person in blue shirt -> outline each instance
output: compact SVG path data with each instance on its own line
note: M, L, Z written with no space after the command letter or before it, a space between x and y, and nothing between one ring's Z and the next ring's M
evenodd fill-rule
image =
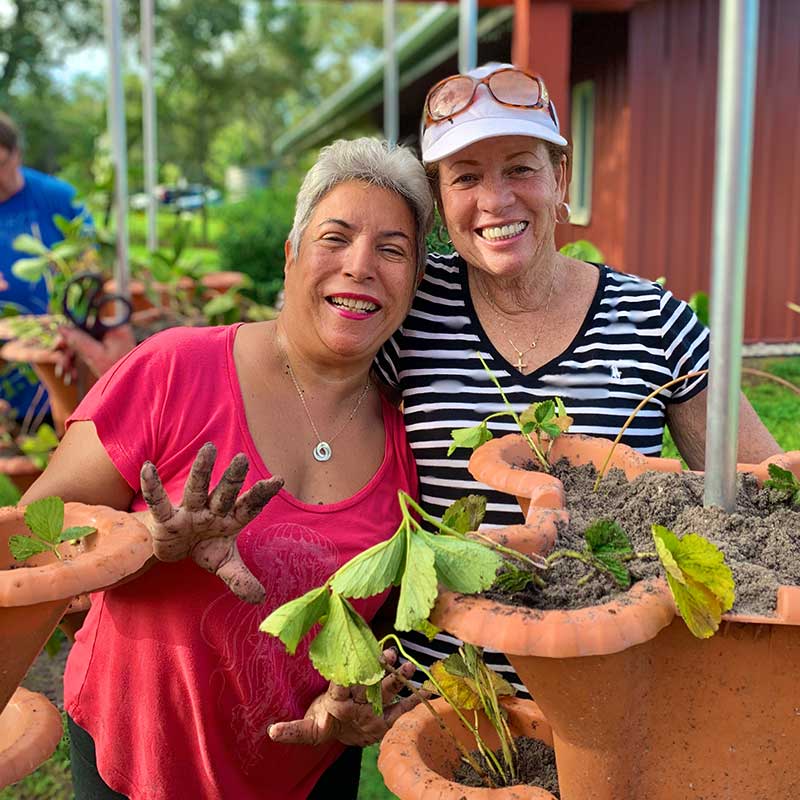
M86 213L82 206L74 204L75 190L70 184L22 165L22 144L19 130L11 118L0 111L0 317L13 309L23 314L47 314L48 293L44 278L35 284L15 278L11 269L13 263L27 255L14 249L12 243L19 234L32 235L50 247L64 238L53 222L54 215L59 214L69 220ZM32 381L30 371L0 362L0 398L8 400L21 420L36 397L37 384ZM40 395L35 412L47 398Z

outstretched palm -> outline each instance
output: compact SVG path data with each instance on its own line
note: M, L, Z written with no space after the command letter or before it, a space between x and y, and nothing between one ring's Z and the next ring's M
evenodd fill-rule
M239 598L257 605L264 601L264 589L242 560L236 544L236 538L241 530L260 513L266 504L282 487L283 479L275 477L257 482L246 492L239 497L249 466L245 455L240 453L233 458L216 487L209 492L211 476L217 453L213 443L206 443L200 450L192 466L180 506L174 507L166 494L155 465L148 461L142 467L140 475L142 494L149 507L152 518L151 532L155 557L163 561L177 561L189 556L202 568L220 577Z

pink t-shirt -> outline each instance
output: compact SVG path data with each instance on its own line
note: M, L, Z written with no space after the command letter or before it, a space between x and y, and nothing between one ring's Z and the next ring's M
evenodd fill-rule
M111 788L136 800L173 800L177 798L287 800L305 798L323 772L343 750L338 743L317 747L278 745L268 740L267 729L272 722L299 718L327 684L307 659L307 638L292 658L277 639L259 632L258 624L276 607L323 583L339 566L363 550L389 537L399 524L398 488L417 496L416 472L399 412L384 400L385 458L373 478L352 498L330 505L309 505L282 490L237 538L242 557L267 590L267 600L257 608L237 599L220 580L189 561L157 565L131 583L93 596L91 611L77 636L65 671L65 704L69 713L95 740L99 773ZM138 490L140 465L147 459L156 464L171 500L177 505L197 449L210 440L218 449L212 487L234 455L243 450L251 465L244 488L270 475L249 434L233 357L233 344L238 326L200 329L179 328L154 336L138 347L93 387L69 421L92 420L111 460L130 485ZM384 596L357 603L360 612L369 620L383 602ZM131 509L146 507L138 492Z

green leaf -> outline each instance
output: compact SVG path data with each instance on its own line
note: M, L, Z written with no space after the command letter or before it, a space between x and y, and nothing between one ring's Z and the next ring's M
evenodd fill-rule
M561 433L561 428L557 424L553 423L542 423L541 428L542 432L546 434L552 438L557 438Z
M48 542L55 543L59 541L59 537L63 527L64 519L64 501L58 497L46 497L32 503L26 507L24 515L25 522L30 530Z
M671 531L662 526L653 525L652 530L658 552L667 571L667 580L681 615L692 633L699 638L707 638L717 631L722 614L732 607L735 597L733 577L721 551L704 537L694 533L686 534L680 539ZM662 557L664 551L668 551L669 557Z
M440 634L440 629L427 620L422 620L415 628L415 630L424 635L431 642L439 632Z
M584 534L588 550L602 566L609 570L620 588L625 589L629 588L631 583L630 573L622 558L631 555L633 551L628 535L616 522L606 519L601 519L591 525Z
M55 658L59 653L63 644L66 640L66 636L60 628L56 628L51 635L45 645L45 650L50 658Z
M422 621L427 620L437 595L437 576L434 550L426 544L426 539L430 534L414 534L408 533L407 540L406 566L402 581L396 616L396 630L405 631L417 629Z
M547 400L538 404L534 413L536 421L541 424L550 419L554 416L555 407L553 400Z
M236 293L230 291L223 294L217 295L210 299L203 307L202 311L205 317L209 317L218 316L236 308L238 303Z
M284 643L289 654L293 655L300 641L315 623L319 621L328 612L329 602L329 595L327 586L322 586L308 592L304 595L284 604L272 612L258 627L261 631L277 637Z
M366 687L366 698L370 703L376 716L381 717L383 714L383 702L382 698L383 694L381 683L377 683L371 684Z
M486 497L482 495L469 495L456 500L445 512L442 519L443 525L464 534L469 532L478 530L485 516L486 510Z
M782 468L776 464L772 463L767 466L770 478L764 482L765 486L776 490L785 494L789 501L796 504L800 504L800 480L790 471Z
M379 594L391 585L399 583L404 562L406 540L405 529L400 529L388 540L370 548L354 558L337 571L330 583L332 590L343 596L351 598L365 598Z
M9 538L8 543L9 549L13 557L17 560L22 561L36 554L48 551L52 549L45 543L26 535L14 535Z
M433 552L437 578L451 590L466 594L474 594L489 588L494 583L497 572L503 562L499 554L480 542L443 535L435 535L423 532L418 535L424 538L427 545Z
M96 532L97 528L90 526L72 526L61 532L59 539L61 542L84 538Z
M536 428L538 424L534 421L529 421L521 426L521 430L523 434L531 434Z
M308 654L317 670L326 678L342 686L369 685L380 682L384 675L384 670L380 663L381 651L377 640L367 624L346 600L334 592L330 596L328 617L312 644Z
M25 258L15 261L11 270L14 276L23 281L34 283L39 281L48 267L49 262L46 258L36 257L34 258Z
M448 450L448 457L457 449L461 447L465 447L474 450L494 437L485 422L481 422L479 425L469 428L455 429L451 431L452 442Z
M13 239L12 244L12 248L20 252L38 256L45 256L49 253L48 249L41 240L29 234L20 234Z

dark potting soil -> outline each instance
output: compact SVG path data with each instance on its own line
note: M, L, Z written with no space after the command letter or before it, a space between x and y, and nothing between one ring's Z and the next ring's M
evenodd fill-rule
M592 490L597 472L592 465L572 467L565 459L554 465L553 474L564 483L570 522L559 530L554 549L584 549L584 529L599 519L611 519L618 523L630 537L635 551L656 553L650 526L654 523L663 525L678 535L698 533L720 547L733 574L736 596L734 613L768 615L775 612L777 587L781 584L800 585L800 506L790 507L780 492L759 486L754 476L741 473L737 479L737 511L729 515L717 507L703 508L703 476L688 472L678 474L649 472L629 483L622 470L611 470L603 479L596 494ZM619 593L617 585L608 577L574 559L559 560L544 576L548 587L539 590L530 583L526 589L511 595L491 591L490 596L508 603L542 609L577 608L600 603ZM656 557L627 563L634 581L664 573ZM586 583L577 583L588 574Z
M560 798L554 748L532 737L521 736L513 739L517 749L516 766L518 780L515 785L528 785L540 787L553 794L556 798ZM476 787L485 785L481 776L465 761L454 772L453 781L464 785ZM479 751L475 750L470 755L483 767L486 761ZM501 750L496 750L495 754L501 758Z

